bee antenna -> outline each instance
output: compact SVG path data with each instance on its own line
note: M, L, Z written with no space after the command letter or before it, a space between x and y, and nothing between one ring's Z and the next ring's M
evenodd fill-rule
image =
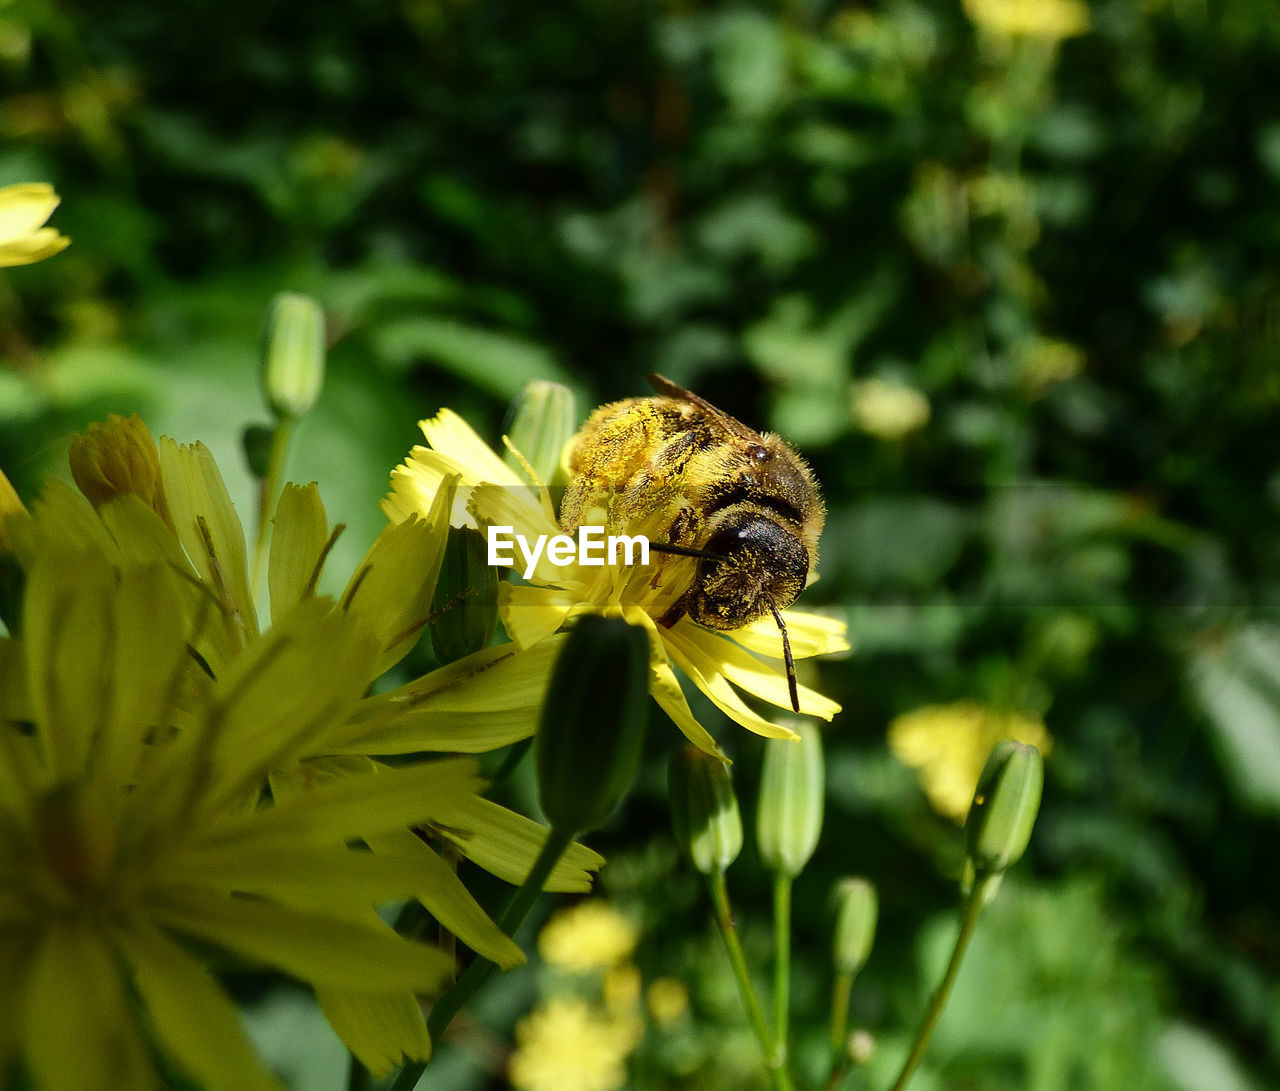
M695 548L650 542L648 547L656 552L688 557L721 561L729 559L721 554L713 553Z
M797 682L793 657L785 624L780 612L771 598L766 597L765 600L780 632L783 649L784 662L792 708L798 715L800 712Z

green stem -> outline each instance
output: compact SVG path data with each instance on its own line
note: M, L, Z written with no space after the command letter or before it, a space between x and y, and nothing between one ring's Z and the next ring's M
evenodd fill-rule
M775 1091L791 1091L791 1082L785 1067L775 1052L764 1015L751 983L749 972L730 906L724 872L720 870L708 874L708 885L715 911L715 916L750 1024L759 1044L766 1069L770 1075Z
M266 475L260 484L257 524L253 558L251 590L256 594L260 584L266 560L272 513L282 485L285 464L294 429L294 421L289 417L279 419L273 431Z
M830 1039L833 1060L833 1064L838 1064L842 1054L847 1053L848 1013L850 993L855 976L852 972L838 971L835 976L832 993Z
M792 877L781 872L774 876L773 895L774 921L774 1053L780 1064L786 1065L788 1055L791 907Z
M975 879L966 904L960 927L947 968L941 982L935 991L919 1026L909 1054L897 1079L892 1086L891 1091L903 1091L922 1058L930 1038L942 1012L968 946L984 902L987 889L995 876L987 875Z
M514 934L533 905L560 858L573 840L573 835L552 827L529 874L498 921L503 931ZM439 1046L452 1019L491 974L495 964L478 955L455 984L434 1005L427 1021L427 1027L433 1050ZM409 1091L416 1086L426 1066L426 1062L414 1062L402 1068L390 1091Z

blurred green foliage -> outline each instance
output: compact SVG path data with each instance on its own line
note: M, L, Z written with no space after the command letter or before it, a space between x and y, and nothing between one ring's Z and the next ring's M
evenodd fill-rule
M642 392L641 372L658 370L749 422L783 431L813 460L830 508L819 583L805 601L847 608L856 654L820 669L820 684L846 707L827 736L830 800L819 856L797 883L796 1013L801 1059L822 1057L830 881L854 870L880 887L881 935L853 995L853 1019L881 1040L864 1086L883 1086L937 972L961 853L961 831L936 815L883 742L888 719L921 704L969 699L1043 718L1057 739L1032 850L989 914L918 1084L919 1088L1240 1088L1280 1082L1280 872L1267 866L1280 810L1280 366L1280 22L1264 0L1096 0L1087 33L1061 41L976 27L959 4L593 0L351 0L344 4L14 0L0 7L0 183L48 179L65 199L53 222L75 240L64 255L0 279L0 464L27 497L60 462L69 434L107 411L140 411L156 431L205 441L230 471L244 425L264 419L254 368L265 305L283 288L312 292L326 307L331 345L327 387L300 429L291 478L319 481L328 510L349 525L331 570L347 572L377 530L388 472L415 440L414 421L446 403L495 436L506 404L530 377L564 380L590 403ZM636 1061L637 1086L741 1087L750 1077L725 1059L742 1018L703 906L669 845L661 777L653 772L596 845L611 858L604 888L643 918L642 966L689 980L695 1006L684 1044L648 1040ZM767 952L766 880L749 851L731 874L750 947ZM761 747L720 725L749 814ZM680 739L666 724L653 734L652 769ZM244 513L253 510L248 472L232 482ZM477 1070L454 1065L450 1083L477 1087Z

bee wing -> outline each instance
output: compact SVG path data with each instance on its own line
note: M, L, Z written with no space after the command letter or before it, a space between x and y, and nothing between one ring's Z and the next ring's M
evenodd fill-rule
M762 442L760 434L711 404L696 394L655 373L645 373L645 380L659 393L671 398L688 402L697 407L731 434L751 443L758 444Z

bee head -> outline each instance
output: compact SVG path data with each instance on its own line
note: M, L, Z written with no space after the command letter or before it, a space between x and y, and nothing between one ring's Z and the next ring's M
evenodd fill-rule
M810 566L809 554L801 538L774 513L756 504L742 503L717 513L712 521L686 608L693 620L711 629L729 631L749 624L772 610L785 608L793 602L805 586Z

